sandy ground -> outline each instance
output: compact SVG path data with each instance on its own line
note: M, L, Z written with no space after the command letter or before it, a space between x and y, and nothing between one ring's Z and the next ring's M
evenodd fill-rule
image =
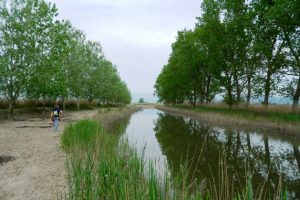
M59 126L59 131L54 133L49 124L50 120L34 116L25 116L21 117L15 121L0 121L0 200L37 200L44 199L48 200L59 199L67 194L67 179L65 169L65 156L60 147L60 136L64 127L70 122L85 118L89 118L96 114L97 111L82 111L76 112L64 113L64 117Z

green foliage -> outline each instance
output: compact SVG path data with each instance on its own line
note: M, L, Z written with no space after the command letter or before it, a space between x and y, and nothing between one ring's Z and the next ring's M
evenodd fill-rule
M298 105L300 94L300 61L299 57L300 27L299 5L296 0L288 1L281 0L273 1L254 0L250 2L230 0L221 1L213 0L205 0L202 4L202 16L198 20L194 29L179 31L176 42L172 46L172 52L168 62L163 68L156 81L155 87L157 95L162 102L175 104L187 101L194 105L198 103L211 102L217 94L223 96L224 100L230 107L245 101L250 104L251 100L264 95L264 104L268 106L270 96L274 94L288 96L293 99L293 105Z
M138 101L138 103L145 103L145 102L143 98L140 98Z
M70 31L73 38L72 46L74 47L73 49L69 54L64 65L66 76L66 80L69 96L78 99L85 99L91 102L91 101L95 100L105 104L111 104L115 103L128 104L131 102L131 96L126 84L122 81L118 74L116 67L104 57L100 43L89 41L85 41L85 37L84 34L77 30L74 29Z
M84 34L72 27L71 23L67 21L60 21L56 19L58 12L54 4L48 3L44 0L26 0L6 1L0 1L0 94L4 96L9 104L10 110L12 110L18 98L22 96L31 99L41 99L45 102L50 99L55 100L61 98L63 102L67 98L81 100L98 101L102 103L119 104L129 104L131 100L130 92L125 84L119 76L116 67L104 57L100 42L86 41Z
M8 101L10 105L14 105L19 96L26 92L26 86L28 83L32 74L33 69L39 61L36 56L39 51L39 46L43 46L45 43L40 39L45 36L45 32L43 32L43 23L49 25L54 14L56 16L56 8L43 1L26 0L28 1L20 0L14 1L5 1L1 1L0 6L0 49L1 47L0 54L1 59L0 70L0 89L1 91Z
M35 99L39 99L40 98L44 99L48 98L51 99L55 99L61 96L66 96L65 74L61 66L66 58L66 54L69 52L68 45L70 38L67 33L70 25L67 23L61 23L57 21L54 22L55 13L51 15L52 20L46 25L44 24L42 25L50 28L41 28L46 33L39 36L42 42L39 46L37 52L36 58L40 60L36 64L31 71L32 73L27 86L27 97Z

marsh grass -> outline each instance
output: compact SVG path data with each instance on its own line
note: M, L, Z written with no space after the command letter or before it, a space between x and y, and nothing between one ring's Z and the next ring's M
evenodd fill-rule
M204 105L193 106L195 107L189 106L175 106L177 107L181 107L197 111L203 112L207 112L218 113L236 117L241 118L253 120L268 120L274 122L282 122L295 123L300 122L300 113L299 109L295 112L292 111L290 106L280 105L272 105L268 107L268 109L261 105L252 105L248 107L246 105L242 105L236 106L231 109L229 109L227 105L221 104L216 104L206 105L202 104Z
M282 187L278 187L276 194L268 195L259 195L264 192L263 188L258 195L254 193L251 180L251 174L246 172L247 182L236 184L228 173L228 167L225 159L220 159L219 173L213 181L199 180L193 177L194 172L189 168L187 163L182 164L178 173L171 177L169 174L159 177L153 165L154 163L147 164L143 157L139 157L137 151L129 146L127 141L114 134L107 133L97 122L89 120L85 120L70 125L65 129L61 139L62 148L67 152L67 167L69 186L69 190L68 199L80 199L144 199L151 200L164 199L168 200L179 199L214 199L218 200L225 199L282 199ZM243 188L237 192L236 187Z

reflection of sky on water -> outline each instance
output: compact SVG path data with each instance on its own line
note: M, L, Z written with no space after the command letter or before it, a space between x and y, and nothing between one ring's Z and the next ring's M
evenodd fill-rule
M134 147L138 150L140 157L142 153L145 160L152 162L159 177L164 177L164 175L169 173L168 169L166 156L162 154L162 152L155 136L154 127L154 121L158 119L158 114L163 112L153 109L144 109L143 111L133 115L127 128L123 137L127 137L130 146Z
M187 117L177 119L173 118L173 122L161 120L166 116L162 112L155 109L146 109L133 115L123 137L128 139L129 145L136 148L141 156L142 152L146 161L155 162L154 166L157 172L159 177L163 177L165 173L170 174L168 163L176 164L175 160L180 160L180 151L182 150L180 144L185 146L201 144L202 134L207 134L207 132L199 132L203 126L209 127L208 129L211 142L215 141L219 145L227 145L229 140L234 143L229 148L229 157L240 160L251 159L255 172L265 179L267 179L269 170L274 175L278 173L282 174L285 180L300 182L299 164L295 158L295 148L299 150L299 141L291 139L291 137L283 137L261 134L252 131L236 130L232 128L226 129L219 127L212 127L205 125L201 122ZM179 124L178 128L184 128L181 130L176 130L177 125L171 123L182 123L179 120L181 119L185 125ZM181 144L180 139L187 139L186 143ZM160 130L164 125L164 131ZM234 142L240 141L239 145ZM159 119L162 124L158 124ZM164 137L168 140L163 141ZM157 140L159 136L161 141ZM294 145L290 142L296 142ZM207 158L208 161L212 158ZM164 115L159 116L160 113ZM236 162L234 160L230 162ZM236 164L240 162L238 160Z

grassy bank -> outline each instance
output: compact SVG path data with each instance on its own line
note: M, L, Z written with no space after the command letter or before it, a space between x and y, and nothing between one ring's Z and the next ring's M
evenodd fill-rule
M209 105L189 106L174 106L177 108L183 108L195 111L202 112L217 113L244 119L260 121L261 120L267 120L273 122L295 123L299 123L300 121L300 112L292 112L290 106L278 105L271 106L270 105L268 109L266 109L261 105L257 105L255 106L253 105L249 107L243 106L237 106L230 109L226 105L220 104L213 104Z
M228 176L227 171L226 161L221 161L220 166L219 179L212 182L205 180L198 180L193 177L193 172L189 170L186 164L183 164L179 173L174 177L165 176L159 178L151 164L147 165L143 159L138 156L136 151L130 147L126 141L120 142L120 133L110 134L95 121L85 120L70 125L65 129L61 139L62 146L67 154L67 170L69 177L69 199L149 199L153 200L160 199L232 199L284 199L285 196L278 192L274 194L264 194L263 187L258 191L252 191L251 174L245 173L248 180L244 183L231 182L232 178ZM236 191L236 187L242 187ZM278 191L283 190L279 186Z
M189 106L156 106L157 109L162 110L167 113L182 116L187 116L196 118L204 123L210 124L214 126L241 128L245 130L262 132L278 134L285 134L298 135L300 128L300 112L293 113L285 106L274 106L267 110L265 110L260 106L251 106L250 108L242 107L237 107L230 109L226 106L218 104L211 104L213 105Z

